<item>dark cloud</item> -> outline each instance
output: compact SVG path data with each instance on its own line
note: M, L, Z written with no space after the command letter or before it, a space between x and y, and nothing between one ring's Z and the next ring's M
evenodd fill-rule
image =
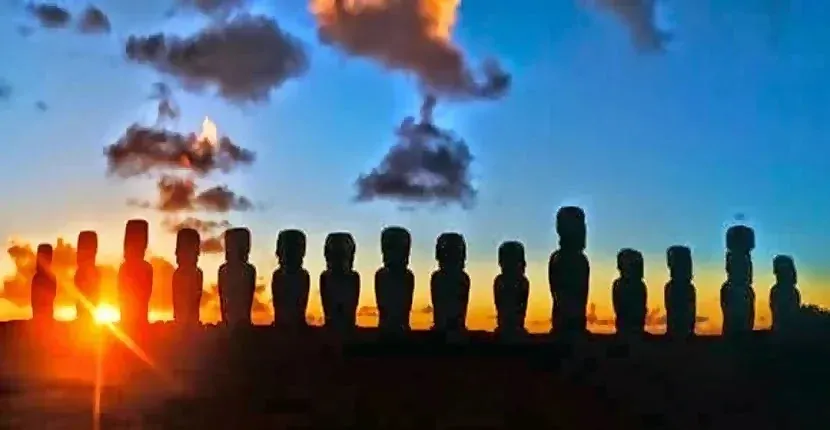
M638 48L645 51L658 52L663 51L666 43L670 40L670 34L657 27L656 20L656 10L657 0L594 0L602 7L608 9L627 25L634 43Z
M166 83L162 82L157 82L153 84L150 99L158 101L157 112L157 124L160 124L166 120L175 120L179 118L180 112L178 105L173 98L172 91Z
M199 193L195 182L191 179L168 175L164 175L157 181L158 201L154 203L134 200L127 201L129 205L144 208L153 208L160 211L169 213L198 211L222 213L233 211L248 211L254 208L252 202L246 197L237 194L223 185L215 186Z
M78 28L80 32L89 34L100 33L109 33L111 30L111 24L106 14L95 6L88 6L84 11L81 16L78 23Z
M52 28L62 28L67 26L71 19L71 15L68 10L54 4L29 4L27 9L38 21L43 27Z
M30 26L26 25L18 25L16 29L18 34L22 37L26 38L27 37L31 36L34 32L34 28Z
M199 175L205 175L214 171L228 172L240 165L251 165L255 159L255 154L251 151L241 148L225 136L220 137L218 142L213 143L192 133L186 135L171 131L156 129L133 124L117 142L105 148L104 154L107 158L109 173L124 177L139 176L155 170L163 170L176 169L187 170Z
M312 0L312 9L317 21L319 38L324 43L335 46L352 55L374 59L390 69L412 72L418 77L426 91L446 96L466 98L495 98L503 96L508 90L511 80L510 75L504 72L495 60L487 60L481 70L482 79L477 79L460 49L453 43L450 36L454 25L457 5L447 2L442 3L429 0L409 0L377 2L355 6L344 0Z
M465 208L470 208L475 202L477 191L471 183L469 167L473 158L466 143L449 131L436 127L433 122L432 115L436 100L429 95L422 106L420 122L416 123L414 118L407 117L397 131L398 143L391 148L379 165L368 174L361 175L356 182L357 191L356 201L369 201L377 199L388 199L406 203L436 203L441 204L458 203Z
M206 15L213 16L222 18L226 17L231 13L235 11L244 9L248 5L249 1L247 0L177 0L178 6L185 9L189 9L198 11Z
M279 87L288 80L302 75L308 70L308 57L300 41L293 36L283 31L275 21L267 17L244 15L234 18L226 23L214 25L188 38L181 38L160 33L149 36L131 36L126 43L126 55L130 60L152 66L161 72L177 78L187 89L198 90L215 86L222 97L235 102L254 101L266 101L271 90Z
M215 220L206 220L194 217L189 217L182 219L177 219L169 217L162 220L162 227L169 232L174 234L184 228L191 228L197 230L201 236L201 251L205 254L218 254L224 252L223 234L224 230L231 228L231 223L226 220L217 221Z
M5 100L11 98L12 92L12 86L8 83L1 79L0 80L0 101Z
M43 112L47 111L49 108L48 104L46 102L42 101L37 101L35 104L35 108L40 111Z

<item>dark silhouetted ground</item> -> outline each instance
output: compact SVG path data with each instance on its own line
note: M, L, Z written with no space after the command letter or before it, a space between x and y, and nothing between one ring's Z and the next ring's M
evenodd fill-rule
M209 327L185 335L169 324L156 324L136 340L155 367L146 365L112 336L105 336L88 327L56 326L46 338L27 323L0 323L0 412L0 429L92 428L96 373L101 379L100 428L166 429L353 428L427 429L435 428L644 429L824 429L830 420L830 342L802 341L781 345L762 332L740 345L726 343L718 338L701 338L677 344L656 336L629 344L610 336L595 335L571 347L536 335L516 346L501 345L487 333L472 333L467 343L441 347L426 333L417 333L397 345L378 343L376 330L361 331L347 344L341 344L320 328L291 335L264 326L231 335L224 329Z

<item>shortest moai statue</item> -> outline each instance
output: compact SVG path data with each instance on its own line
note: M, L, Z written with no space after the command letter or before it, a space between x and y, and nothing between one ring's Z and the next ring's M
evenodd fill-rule
M400 227L386 227L381 234L381 248L384 265L375 272L375 291L379 317L379 329L384 333L405 333L409 328L409 320L413 302L415 283L414 273L408 268L411 250L411 235L407 229Z
M434 311L433 329L438 333L450 335L456 335L466 330L466 321L470 290L470 278L465 271L466 259L466 243L464 238L460 233L442 233L438 238L436 244L435 257L438 263L438 269L432 273L430 284L430 292Z
M280 266L273 272L271 286L276 327L301 328L307 325L305 316L309 300L310 288L310 274L303 266L307 248L307 239L304 232L294 229L279 231L276 246L276 256Z
M680 338L694 335L696 320L696 291L693 281L693 263L691 250L689 247L676 245L668 248L666 255L670 278L664 289L664 304L667 314L667 335Z
M83 322L92 322L94 319L94 313L99 303L100 297L100 272L96 263L98 244L98 237L96 232L92 231L81 231L78 237L77 244L76 264L77 268L74 277L74 284L80 298L75 303L77 320Z
M772 322L772 332L779 334L793 334L798 330L797 326L798 318L801 306L801 296L797 286L797 273L795 263L792 257L785 255L779 255L773 258L773 270L777 282L771 288L769 301L771 310Z
M186 326L197 326L200 321L200 305L203 288L203 271L198 267L198 263L200 255L201 239L198 231L190 228L185 228L178 231L175 251L177 267L173 274L172 282L174 321Z
M729 337L740 337L752 332L754 328L755 310L755 293L752 285L753 281L753 266L751 258L751 252L755 247L755 238L754 231L747 226L739 225L731 227L727 230L726 240L727 244L726 263L727 278L720 291L720 300L723 316L723 335Z
M556 230L559 237L559 248L551 254L548 267L548 279L553 303L552 312L552 333L571 335L583 334L587 332L587 325L586 314L589 290L590 264L585 254L587 229L584 211L580 207L568 206L559 209L556 216Z
M617 268L621 276L613 282L612 293L613 305L616 317L616 329L618 334L627 335L643 334L645 328L647 309L647 289L644 279L644 260L642 254L638 251L626 248L621 250L617 256Z
M145 261L145 256L148 243L149 224L146 220L132 219L126 223L124 242L124 260L118 271L118 295L122 324L129 327L138 324L148 324L149 305L153 282L153 269L149 262Z
M223 323L232 328L252 325L251 314L256 286L256 268L249 261L251 245L251 232L246 228L232 228L225 231L224 235L225 249L225 261L218 270L218 291L220 298L220 308Z
M52 270L53 247L48 244L41 244L37 247L36 256L36 269L31 284L31 300L33 320L38 321L53 320L54 304L57 292L57 284L55 276Z
M326 263L326 269L320 274L320 292L324 313L325 327L340 331L350 331L356 327L356 319L360 290L360 274L353 269L356 251L356 244L352 235L345 232L336 232L329 234L326 238L324 246L324 256Z
M501 272L494 279L493 291L497 317L497 323L496 332L507 336L525 333L525 321L527 312L529 295L529 281L525 275L526 267L525 249L523 243L516 241L509 241L501 244L498 250L498 262Z

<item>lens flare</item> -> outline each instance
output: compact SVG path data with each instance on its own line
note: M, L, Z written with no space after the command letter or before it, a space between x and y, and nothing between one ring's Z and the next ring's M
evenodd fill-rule
M107 324L111 324L116 322L120 320L120 311L114 306L107 304L100 304L96 309L94 315L96 323L100 325Z

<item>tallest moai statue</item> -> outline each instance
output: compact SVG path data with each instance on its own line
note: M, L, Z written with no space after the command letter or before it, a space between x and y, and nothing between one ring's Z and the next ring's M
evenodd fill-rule
M549 261L548 278L553 301L552 332L567 334L578 334L586 332L586 311L589 288L590 266L587 258L584 253L586 246L586 224L584 211L578 207L569 206L560 208L556 217L556 227L559 238L559 249L552 253Z
M224 235L226 260L220 267L218 271L218 290L220 298L220 310L223 322L231 327L247 325L252 324L251 313L256 286L256 268L249 261L251 245L251 234L247 228L233 228L226 231Z
M151 264L144 260L148 243L149 226L147 220L133 219L127 222L125 230L124 245L124 260L118 271L118 293L122 324L129 327L138 324L144 324L148 323L149 304L153 281L153 270Z
M414 273L408 268L411 250L411 236L408 230L401 227L386 227L381 234L381 247L383 259L383 266L375 272L375 292L379 315L379 329L385 333L402 333L409 329L409 319L412 307L414 294Z
M185 227L177 232L176 246L175 250L177 265L172 278L174 320L178 323L187 326L197 326L199 322L199 313L203 284L203 272L198 266L200 251L201 239L197 230Z
M100 297L100 273L96 262L98 243L97 233L93 231L83 231L78 235L77 248L76 271L74 277L75 288L80 296L76 304L77 320L84 322L90 322L94 320L94 312L99 303Z
M306 234L299 230L290 229L281 231L278 235L276 247L276 254L280 266L273 272L271 286L276 326L295 329L307 326L305 317L310 295L310 274L303 266L307 248Z
M326 238L324 246L324 256L326 263L326 270L321 273L319 287L326 327L337 331L348 332L356 327L356 316L360 292L360 274L353 269L355 260L356 244L352 235L345 232L330 233Z
M755 247L755 237L754 232L750 227L739 225L728 228L726 239L726 265L727 279L720 290L720 301L723 314L723 335L731 337L744 335L752 331L754 327L755 301L755 293L752 285L753 279L753 267L751 257L751 252Z

